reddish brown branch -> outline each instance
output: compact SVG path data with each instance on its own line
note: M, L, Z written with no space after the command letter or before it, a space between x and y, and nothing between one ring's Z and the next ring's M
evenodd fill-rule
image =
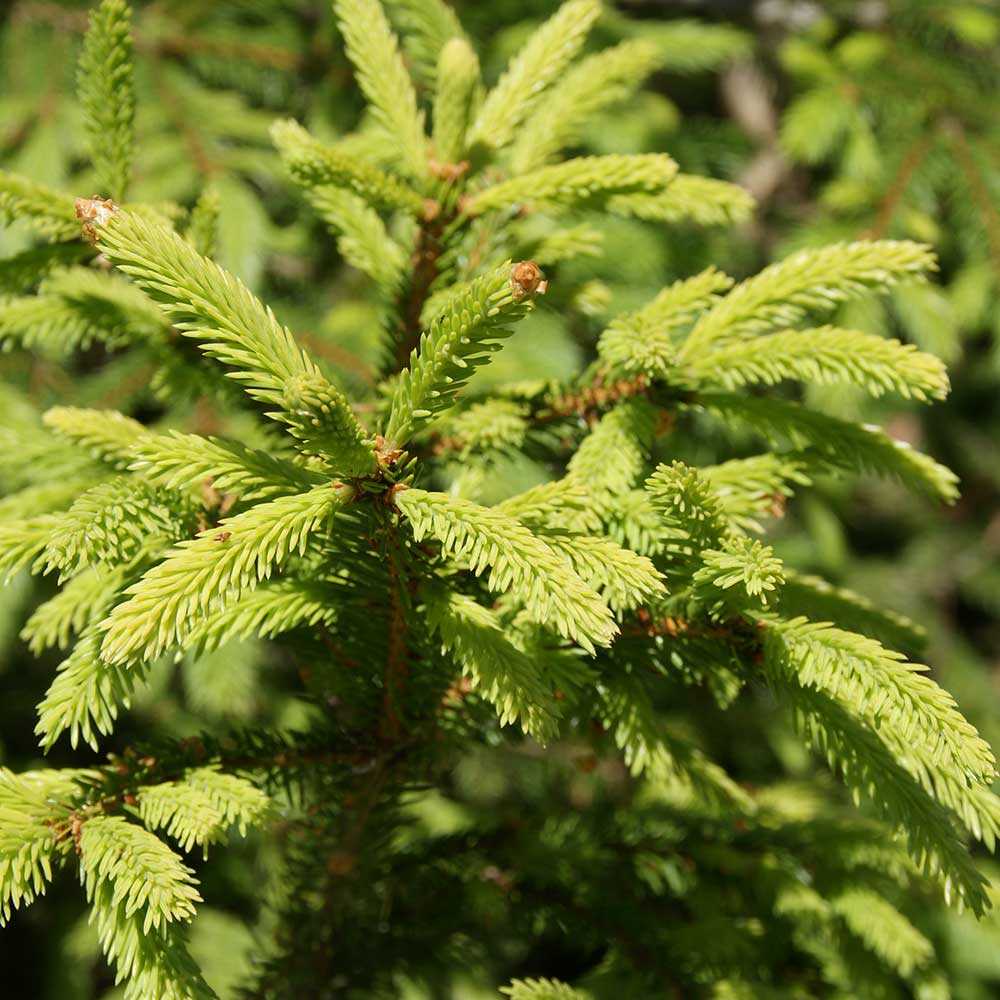
M368 385L374 385L376 380L375 374L370 366L363 360L344 348L324 340L313 334L307 332L297 331L296 336L312 352L326 358L341 367L352 372Z
M397 561L398 547L395 529L391 529L389 535L388 569L390 582L390 617L387 656L384 677L383 716L381 726L381 736L394 743L403 731L404 724L399 710L409 671L407 633L402 588L407 585L401 576Z
M297 69L303 61L298 53L272 46L227 40L209 38L193 35L163 37L152 44L137 38L137 47L141 50L151 51L155 53L182 56L197 54L213 55L222 58L285 70Z
M982 223L986 232L991 264L998 279L1000 279L1000 215L971 150L964 130L959 122L950 119L942 127L942 131L948 138L955 153L956 159L969 185L973 198L982 217Z
M870 226L861 235L864 239L878 239L887 231L914 175L929 151L933 141L933 134L927 134L912 145L900 163L887 189L880 202L875 218Z
M220 166L208 151L201 134L193 127L178 97L167 81L160 65L154 64L153 78L168 116L174 125L187 147L196 170L204 177L209 177L221 170Z
M642 374L605 383L601 375L590 385L552 400L538 415L540 419L551 419L575 415L592 418L596 415L596 411L609 407L628 398L646 393L652 384L646 375Z
M156 56L162 55L183 56L194 54L214 55L219 58L288 70L301 66L302 58L298 53L274 46L198 36L193 34L173 35L151 38L144 37L140 27L135 33L135 46L140 52ZM88 29L88 14L84 11L70 10L57 3L36 0L16 5L11 16L13 23L43 23L55 30L80 34Z
M135 806L137 793L144 787L178 779L187 769L208 763L217 764L228 772L237 772L296 767L306 764L339 765L350 768L378 766L384 759L362 750L298 749L291 747L264 754L209 754L200 739L192 738L182 743L191 753L190 759L170 767L163 767L155 756L139 757L129 751L102 769L109 782L121 783L115 791L79 806L62 818L48 822L58 843L71 836L78 853L80 832L84 823L97 816L119 813L126 806Z
M412 259L412 277L399 304L399 321L395 336L394 364L397 371L405 367L412 351L418 346L421 330L421 315L432 285L438 275L438 264L442 249L441 237L446 220L439 216L421 222Z
M654 617L647 609L639 609L637 613L637 622L622 629L623 636L643 636L652 637L661 636L695 638L733 638L736 633L732 626L724 623L710 628L692 625L691 621L671 616Z

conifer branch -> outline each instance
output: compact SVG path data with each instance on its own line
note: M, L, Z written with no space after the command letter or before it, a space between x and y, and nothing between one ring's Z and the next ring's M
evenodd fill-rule
M190 919L199 896L190 877L190 870L153 835L119 817L94 817L83 824L80 837L81 867L98 937L105 955L115 964L117 981L125 981L125 1000L154 996L172 1000L217 1000L217 996L205 982L172 921Z
M208 845L224 840L228 828L235 825L244 837L248 827L260 823L270 808L268 796L246 779L223 773L212 767L203 767L187 771L182 780L144 786L137 797L139 816L150 830L164 829L168 835L176 840L183 851L188 852L196 845L202 847L206 857Z
M80 636L72 651L58 666L56 676L38 707L38 721L34 729L44 750L50 749L64 732L68 732L70 745L75 748L81 741L97 751L100 737L111 735L121 706L128 706L136 687L146 679L146 667L140 664L126 669L120 665L107 663L100 655L101 633L92 624ZM115 592L97 612L103 615L119 595Z
M389 233L385 224L377 213L360 197L345 189L331 186L321 186L307 189L307 198L332 232L338 234L338 250L351 265L366 273L389 293L395 293L403 282L408 262L403 248Z
M218 242L218 229L221 200L218 189L210 185L203 190L189 216L185 237L200 255L211 258L215 256Z
M184 648L199 657L229 643L254 638L271 638L302 625L332 625L336 619L336 591L328 585L287 578L262 583L254 590L243 593L237 600L203 619L186 638Z
M161 434L145 432L126 448L130 469L171 490L190 488L211 479L213 489L223 493L234 493L246 499L262 499L299 492L320 485L322 477L286 460L259 449L250 448L237 441L182 433L174 430Z
M100 227L98 247L110 260L152 296L166 316L187 335L210 341L202 349L237 369L233 376L249 382L248 392L269 402L279 402L283 382L297 375L318 373L318 369L296 345L289 331L279 325L273 315L242 284L217 265L203 257L175 233L141 215L118 210Z
M528 310L530 297L520 292L513 282L514 267L507 261L489 274L477 279L459 296L449 303L421 337L419 347L411 353L409 367L400 373L392 399L384 437L396 447L404 446L412 435L437 414L453 405L455 395L461 390L475 370L489 362L490 355L511 332L509 325L522 317Z
M399 286L395 304L397 318L392 331L394 344L387 360L387 374L404 369L421 340L422 328L428 324L425 320L431 304L430 293L440 274L443 245L442 238L448 219L438 216L432 219L426 219L419 227L412 256L412 273ZM453 294L459 294L464 288L452 289ZM432 317L437 318L441 310L435 309Z
M84 112L91 157L96 171L99 188L104 196L120 202L124 200L129 179L134 141L133 126L135 103L130 27L131 13L125 0L102 0L101 5L91 14L78 69L78 96Z
M497 510L521 521L530 527L545 527L577 533L595 534L600 528L600 519L593 509L593 501L584 485L571 478L541 484L505 500L496 506Z
M866 721L893 750L934 790L934 775L951 775L961 783L992 781L996 773L994 754L972 725L959 712L953 699L925 675L926 667L908 663L903 655L884 648L876 641L820 623L812 623L800 618L771 624L765 634L765 655L774 658L774 669L795 670L801 684L824 690ZM936 798L947 802L947 796L937 792Z
M606 726L611 730L616 744L623 751L626 765L635 776L648 772L654 780L677 781L696 791L701 799L724 811L737 810L750 813L753 809L752 800L724 771L695 747L669 735L657 715L647 692L635 678L624 675L605 685L601 693L600 709Z
M722 505L709 480L702 472L675 460L670 466L661 464L645 483L646 493L651 504L671 529L673 540L671 548L677 555L696 556L700 551L720 548L726 535L726 526L722 512Z
M586 57L575 63L551 88L520 130L511 150L512 167L515 174L523 174L547 164L562 150L575 145L587 120L601 111L630 97L648 75L660 66L661 56L656 45L646 39L633 39Z
M764 609L773 601L784 582L783 565L774 555L772 548L755 539L751 540L744 536L726 537L719 549L703 549L699 555L700 565L691 576L691 590L712 617L722 617L729 613L745 611L750 607L759 606Z
M817 329L769 334L750 341L728 344L691 361L689 371L720 383L728 390L743 385L759 383L773 384L784 379L797 379L818 384L848 382L859 386L876 397L889 390L922 401L932 398L941 399L947 395L949 383L944 364L937 358L895 340L833 327L822 327Z
M433 117L433 143L436 160L446 164L458 164L466 152L468 132L472 124L481 96L480 68L477 54L463 37L452 37L441 49L437 70Z
M320 143L295 121L286 120L275 123L271 130L272 138L290 175L306 190L307 194L329 187L343 188L360 197L364 202L377 208L406 211L419 218L425 211L425 201L414 191L391 175L360 159L353 158L336 147Z
M251 397L279 407L271 416L288 424L305 446L326 457L338 472L350 476L373 470L376 456L342 394L326 380L318 367L295 342L289 330L238 281L213 262L201 256L177 234L137 214L118 211L100 229L98 245L108 258L146 290L180 331L200 341L201 350L234 369L227 374L242 383ZM156 247L156 257L150 255L149 247Z
M393 136L398 144L398 156L406 173L419 180L426 177L428 169L423 117L417 110L416 97L394 35L378 0L334 0L334 8L345 43L347 55L355 67L357 83L367 99L374 116Z
M569 462L568 475L592 494L611 493L622 493L632 488L642 475L656 428L656 415L654 409L641 398L625 401L604 415L584 440Z
M681 335L698 315L718 303L722 294L733 286L732 279L712 267L691 278L676 282L664 289L640 310L616 317L601 336L598 347L602 359L609 364L626 371L641 371L662 377L674 368Z
M159 340L164 333L164 325L158 312L144 295L123 279L82 268L73 268L58 272L44 279L35 295L9 299L0 304L0 341L6 348L17 342L21 347L38 349L51 356L68 355L75 350L85 350L97 342L111 349L118 349L130 343L141 343Z
M787 519L773 547L757 535L819 477L833 471L873 473L947 501L958 493L952 472L874 426L826 415L818 387L832 382L927 402L947 394L945 367L918 346L957 359L960 328L988 321L989 267L961 256L982 229L974 219L944 257L949 288L897 289L890 304L906 336L890 340L889 311L842 303L920 279L936 262L915 242L860 242L798 252L739 283L710 266L718 240L694 229L748 219L754 199L738 184L681 173L667 154L626 152L640 124L649 150L680 112L661 93L630 97L656 68L700 72L750 50L743 33L686 20L633 22L593 0L569 0L534 33L488 92L469 36L444 0L334 0L334 13L368 107L354 131L324 142L288 118L268 129L264 108L328 59L322 39L308 60L255 41L270 26L205 15L212 38L163 34L152 12L136 12L136 49L151 59L142 189L170 201L122 206L134 147L131 15L124 0L100 0L85 39L78 84L99 196L76 201L29 178L0 172L0 216L53 241L0 261L0 337L13 387L0 391L0 575L20 575L0 607L0 639L19 635L32 654L64 651L36 715L39 744L100 747L148 678L156 682L152 732L95 768L0 774L0 921L43 894L58 868L79 869L98 939L127 1000L214 998L185 940L201 896L184 854L257 827L281 853L274 942L251 989L269 997L436 989L452 974L434 957L457 890L469 938L500 935L522 959L556 928L579 966L579 988L550 978L516 979L502 992L513 1000L589 1000L589 992L659 990L737 1000L813 991L942 994L953 956L936 956L920 910L928 881L979 915L990 903L972 839L993 851L1000 835L994 752L918 662L923 630L851 591L794 571L803 518ZM884 39L869 31L824 54L816 37L792 39L780 56L813 90L786 118L784 141L800 158L839 170L823 202L876 213L879 122L845 68L865 68ZM984 203L983 138L963 121L935 125L939 141L914 176L928 191L908 225L930 231L932 194L956 181L958 214ZM12 93L14 162L30 163L64 113L54 87L37 110ZM860 818L788 752L782 706L868 814ZM683 163L710 162L733 174L742 144L701 128L677 134ZM266 181L277 158L337 244L302 257L310 222ZM32 0L2 39L16 54L18 30L84 32L88 19ZM246 286L210 259L216 252L312 327L308 351ZM184 727L259 714L260 725L176 739L156 732L164 710ZM548 288L543 268L557 268L552 303L490 371L471 383ZM952 39L1000 30L950 13L939 27ZM355 112L347 104L327 115L302 98L296 113L325 129ZM815 411L767 388L786 379L807 383ZM617 45L577 58L598 16ZM350 401L319 362L329 361L361 395ZM656 272L679 279L642 304ZM936 88L947 71L929 59L920 70ZM35 398L72 402L39 416ZM289 8L280 23L314 28ZM758 133L775 153L776 123ZM961 103L947 81L942 107ZM804 522L826 503L810 496Z
M810 312L829 311L838 304L873 288L888 288L906 279L918 278L936 266L934 255L919 243L880 241L832 245L819 250L802 251L770 267L735 288L697 324L681 348L681 359L697 358L709 346L723 346L729 341L793 325Z
M811 481L806 471L805 463L793 454L785 455L771 452L742 459L734 459L717 465L701 467L700 473L710 484L721 512L730 524L740 530L760 531L759 517L763 515L782 516L787 498L792 496L796 487L809 485Z
M496 708L501 727L519 722L524 732L544 744L557 735L560 710L551 683L547 684L534 659L511 642L494 614L465 595L445 592L428 592L425 608L428 624L440 637L442 649L453 657L465 675L472 681L473 689Z
M92 899L99 882L111 882L114 888L110 906L124 903L124 916L130 917L139 910L143 918L142 931L158 930L169 922L191 919L200 900L191 872L157 837L119 817L94 817L83 824L80 839L81 867L86 895Z
M522 446L529 428L525 406L509 400L493 400L474 404L447 419L448 437L437 439L434 448L435 454L442 454L448 451L457 451L464 457L479 453L510 453Z
M170 646L182 641L206 615L273 574L294 553L304 554L312 532L318 530L334 509L350 501L353 489L338 483L314 488L310 491L261 503L180 544L159 564L128 590L130 598L114 609L103 625L102 655L110 664L153 659Z
M399 543L396 525L391 525L387 533L386 555L388 566L390 613L388 628L388 644L383 679L383 706L380 732L391 744L399 741L407 725L404 715L403 707L406 684L409 676L411 655L408 636L412 626L409 620L415 583L410 578L405 561L405 553Z
M904 979L911 977L917 969L930 963L935 953L931 942L885 899L873 891L859 888L848 888L833 900L832 909L844 922L850 930Z
M957 477L949 470L904 442L891 438L877 427L851 423L804 407L794 402L745 396L737 397L715 392L701 392L695 405L722 419L757 431L775 446L789 441L795 448L806 449L797 456L808 466L842 468L895 478L914 491L930 495L952 503L957 497Z
M70 644L70 633L82 634L90 622L101 617L111 605L115 597L130 581L134 572L133 564L125 564L109 570L105 567L85 569L69 579L55 595L37 607L20 631L20 638L28 644L30 650L36 655L49 648L67 649Z
M428 536L441 542L444 553L452 559L462 560L476 576L489 570L487 585L491 590L510 593L523 606L529 618L576 642L592 654L595 645L609 645L617 630L608 606L573 570L571 564L516 520L493 509L417 489L408 489L397 494L394 501L410 523L417 542Z
M504 994L511 1000L590 1000L589 994L571 987L567 984L553 979L543 978L539 979L513 979L509 986L502 987L500 992Z
M44 893L53 876L54 864L58 863L57 840L52 820L56 816L70 812L65 800L76 790L71 775L64 771L48 770L15 774L5 768L0 768L0 902L0 927L10 920L12 911L29 904Z
M16 220L25 220L42 235L51 240L68 240L79 236L79 224L73 198L16 174L0 171L0 221L7 225Z
M43 416L44 424L59 435L79 444L95 457L118 469L126 469L131 455L131 450L147 433L146 428L137 421L114 410L95 410L64 406L50 408Z
M564 163L538 169L483 189L469 196L463 204L464 211L472 216L491 211L508 210L521 203L563 208L581 207L620 195L638 192L648 193L660 191L668 186L676 174L676 164L667 154L634 154L575 158Z
M704 226L736 224L748 220L754 211L755 203L753 196L739 186L725 181L680 173L676 175L665 190L654 193L645 192L616 195L609 200L608 209L614 213L654 222L679 223L684 222Z
M8 582L15 574L30 566L33 572L38 571L43 564L41 558L49 540L61 525L62 519L57 515L50 514L0 525L0 572L4 573L4 583Z
M786 581L782 591L779 609L785 618L807 615L816 621L830 621L839 627L874 638L890 648L912 651L924 647L927 636L925 629L905 616L879 607L866 597L843 587L837 587L818 577L791 571L786 569Z
M496 85L487 95L473 126L470 139L499 149L509 144L516 134L518 127L529 115L545 91L559 76L580 49L588 32L600 14L600 6L597 0L567 0L553 16L542 26L510 64Z
M769 681L794 710L799 727L807 742L826 757L831 766L838 769L859 802L863 796L872 803L880 817L900 829L905 836L911 856L924 872L941 883L947 901L980 912L988 905L981 876L957 837L950 813L926 793L904 768L896 762L877 736L826 695L770 673Z
M130 477L120 477L100 484L83 493L61 517L61 532L46 545L44 573L58 568L62 578L71 576L84 566L113 566L129 561L151 541L166 545L190 535L195 523L194 506L182 496L144 486L138 486Z
M403 30L403 44L417 74L427 85L436 85L439 80L437 73L441 54L451 40L458 39L468 42L464 29L452 7L442 0L385 0L390 14Z
M661 575L650 560L619 545L610 539L552 532L545 534L545 541L551 548L567 557L574 570L588 585L602 596L612 610L618 614L637 607L647 601L665 593Z
M68 242L43 245L29 248L0 260L0 293L7 295L16 295L27 291L42 281L53 272L76 264L89 255L89 251L82 242ZM2 184L2 174L0 174L0 184Z

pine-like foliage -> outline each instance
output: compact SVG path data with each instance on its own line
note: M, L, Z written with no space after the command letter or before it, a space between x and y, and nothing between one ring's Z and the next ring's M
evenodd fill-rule
M858 240L800 252L739 282L713 267L679 277L646 301L615 308L581 356L542 379L522 360L543 341L546 303L600 317L612 293L580 280L606 226L714 223L747 215L749 196L728 182L682 173L667 152L610 152L564 158L591 117L629 96L658 62L650 37L580 55L603 11L596 0L567 0L488 83L455 15L438 2L335 0L335 19L369 114L358 131L334 138L285 118L271 130L284 175L336 237L343 259L371 279L361 320L378 332L379 356L347 377L343 343L326 339L334 365L214 257L214 198L204 195L187 216L162 202L119 202L133 158L128 11L118 0L104 0L84 41L80 93L97 176L116 186L80 199L13 174L0 177L0 208L52 241L18 261L26 277L0 328L19 356L71 371L106 365L113 383L135 363L145 404L123 414L90 386L40 414L15 379L2 395L0 569L10 580L47 575L49 591L21 632L32 651L67 650L39 707L36 734L45 751L88 744L87 767L0 771L0 916L36 901L63 870L78 874L100 948L127 998L209 998L222 993L185 935L228 858L203 855L235 827L257 847L232 846L267 874L257 928L266 944L241 973L243 995L268 998L442 996L497 988L514 1000L582 1000L615 996L940 996L945 976L916 914L929 898L982 916L992 900L968 841L993 849L1000 829L993 751L913 655L913 625L793 568L760 536L799 491L844 472L882 477L943 503L957 498L953 473L878 427L832 416L797 400L799 387L833 384L930 403L948 394L948 375L933 354L831 321L843 304L920 281L936 264L926 245L904 240ZM241 684L274 705L232 732L143 737L120 718L175 670L194 707L232 709ZM848 794L807 766L802 742L840 778ZM788 781L758 780L771 756L787 767Z
M88 132L88 142L99 188L108 196L118 200L124 199L129 178L134 137L134 99L132 49L129 27L130 11L124 0L107 0L93 13L79 65L79 93Z

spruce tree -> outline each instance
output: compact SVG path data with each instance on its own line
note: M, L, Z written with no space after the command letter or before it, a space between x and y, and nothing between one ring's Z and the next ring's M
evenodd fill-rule
M38 243L2 263L15 288L2 305L4 340L21 353L61 360L84 387L112 372L150 372L147 404L126 414L73 392L41 414L13 379L0 398L5 423L0 568L9 580L43 575L54 587L21 632L33 653L66 650L37 711L36 734L45 751L79 750L71 766L0 772L0 906L4 920L74 873L103 951L127 998L218 996L187 945L187 928L220 879L233 829L257 845L249 863L267 874L256 958L241 975L247 997L495 996L532 1000L625 996L947 996L947 977L920 915L929 898L981 915L991 898L968 841L993 848L1000 821L992 750L918 661L919 627L781 561L763 537L798 492L831 475L888 477L932 503L956 500L955 475L881 429L805 406L792 386L845 385L931 404L949 392L944 363L911 345L830 322L842 304L918 282L936 267L928 247L902 239L844 242L796 253L740 282L709 266L608 318L585 365L545 379L503 361L523 357L533 314L569 307L583 289L565 285L601 251L598 221L614 216L655 225L745 219L751 200L727 182L687 174L664 152L571 156L588 118L632 97L658 61L639 39L583 55L598 0L567 0L488 86L458 18L438 0L387 5L408 35L404 48L378 0L335 0L334 12L368 110L361 128L332 142L285 118L271 132L287 185L298 190L378 300L379 373L369 386L344 378L213 256L217 236L211 195L187 210L159 199L129 200L136 140L130 12L124 0L104 0L89 21L78 82L97 191L63 192L16 173L0 174L0 212L37 232ZM178 663L194 699L254 657L247 683L274 705L243 726L117 738L130 704ZM787 719L854 798L804 764Z

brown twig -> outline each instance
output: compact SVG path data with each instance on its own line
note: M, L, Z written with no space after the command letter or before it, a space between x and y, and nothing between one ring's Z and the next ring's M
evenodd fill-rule
M15 24L25 22L40 22L58 30L69 31L80 33L86 31L88 24L88 16L85 11L71 10L57 3L38 0L35 2L20 3L15 6L11 15L11 23Z
M135 32L135 46L140 52L155 56L167 55L184 56L195 54L213 55L226 59L286 70L297 69L303 61L299 53L274 46L206 37L192 34L176 34L150 38L145 36L140 29ZM81 34L88 29L88 16L86 12L67 9L60 4L43 0L35 0L15 5L11 18L12 23L42 23L56 30Z
M295 749L289 748L261 755L243 754L239 755L207 754L201 740L193 738L185 742L191 751L191 758L170 767L163 767L154 756L141 757L128 753L102 768L108 782L118 783L119 787L114 791L77 807L66 816L48 822L58 843L71 836L78 852L80 834L84 823L97 816L119 813L125 806L134 806L137 794L142 787L178 779L190 767L212 762L228 772L236 772L297 766L304 764L343 765L354 769L378 767L384 756L358 750Z
M134 393L149 385L154 369L152 365L143 364L129 376L114 384L96 400L97 407L103 409L111 409L120 408L120 402L128 398Z
M381 729L383 737L393 743L398 739L403 729L403 723L400 713L400 705L409 671L406 635L407 630L402 589L404 583L397 560L398 546L395 527L391 527L388 534L388 568L390 583L390 607L389 640L384 676L383 714Z
M723 623L718 626L709 628L694 625L688 620L671 616L654 617L647 609L639 609L636 616L637 623L623 627L622 636L647 637L668 636L674 638L682 637L691 638L733 638L737 634L733 625Z
M996 275L1000 280L1000 214L978 166L961 123L952 118L942 124L941 131L948 139L955 153L956 159L970 187L973 198L981 215L988 242L990 261Z
M368 385L374 385L376 381L376 376L370 365L351 352L340 346L329 342L309 332L297 331L295 336L314 353L324 357L341 367L352 372Z
M432 285L438 275L438 262L442 251L441 236L447 221L441 215L421 222L412 259L413 275L404 292L399 307L399 322L395 335L394 365L398 371L406 366L411 353L418 345L421 332L421 315Z
M902 199L905 194L914 175L929 151L933 142L933 135L928 133L912 144L906 154L900 162L888 187L880 202L876 215L871 225L861 234L862 238L877 239L884 235L890 225Z
M598 376L592 384L552 400L539 414L539 419L552 419L575 415L593 418L598 411L626 399L646 393L651 387L650 379L645 375L642 374L605 383L602 374Z
M296 52L267 45L209 38L195 35L178 35L163 37L151 43L141 39L136 40L137 48L159 55L187 56L193 54L205 54L241 62L248 62L277 69L290 70L300 68L302 61L301 56Z
M209 177L220 171L221 167L210 154L201 135L190 123L189 117L185 112L178 97L166 79L161 66L154 62L152 76L168 116L181 136L190 153L195 168L204 177Z

